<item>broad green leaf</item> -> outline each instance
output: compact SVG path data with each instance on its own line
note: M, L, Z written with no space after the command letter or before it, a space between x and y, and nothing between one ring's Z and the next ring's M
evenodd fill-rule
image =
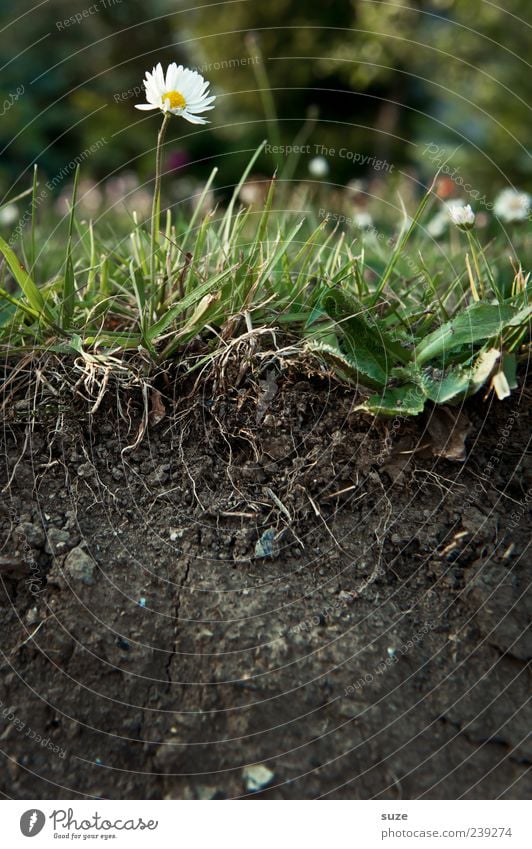
M396 378L402 376L410 380L401 386L387 389L380 395L372 396L358 408L376 414L391 415L395 414L406 415L417 415L422 411L427 400L440 404L456 402L474 393L487 382L500 356L500 351L494 348L481 352L471 366L453 366L444 371L431 368L420 369L414 366L394 369L392 374Z
M447 322L426 337L418 345L415 351L415 359L418 364L423 364L438 357L443 358L452 351L465 345L470 345L496 336L513 320L517 319L517 312L513 306L478 303L474 303L451 320ZM524 320L524 316L518 323Z
M417 415L423 411L426 398L418 386L410 383L400 387L387 389L380 395L374 395L355 408L357 410L362 410L376 415L397 416L413 416Z
M343 352L338 348L320 341L312 340L307 343L307 349L317 354L332 366L339 377L356 385L361 384L370 388L383 388L386 382L386 377L384 371L381 378L374 377L378 371L377 367L373 367L373 363L369 362L368 368L372 368L373 374L372 376L360 368L360 361L352 358Z
M323 307L329 316L336 321L343 336L345 351L351 364L360 374L365 376L367 385L384 386L388 380L390 371L397 362L405 362L408 358L408 352L401 348L399 344L392 339L387 331L380 325L369 319L361 306L344 292L335 289L327 292L323 299Z

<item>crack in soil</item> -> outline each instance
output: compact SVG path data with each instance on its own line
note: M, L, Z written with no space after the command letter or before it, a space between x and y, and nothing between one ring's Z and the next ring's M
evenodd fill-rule
M458 732L458 736L462 737L473 746L477 748L481 748L487 745L505 748L508 753L506 759L519 765L530 765L532 762L525 754L519 757L512 754L515 748L513 744L501 738L498 739L491 736L484 738L476 737L467 731L462 729L462 725L457 721L441 715L440 719L443 723L451 725Z
M170 692L173 681L171 673L171 667L175 656L177 652L177 647L179 631L179 614L181 603L181 598L182 592L187 583L191 566L189 557L187 558L182 581L178 585L174 607L174 617L175 621L173 646L167 662L165 666L165 673L168 682L166 692Z

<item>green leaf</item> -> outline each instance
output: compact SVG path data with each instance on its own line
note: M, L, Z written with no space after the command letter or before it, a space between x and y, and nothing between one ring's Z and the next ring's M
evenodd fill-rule
M38 319L39 313L33 309L29 305L9 294L7 291L0 287L0 299L5 301L11 306L8 308L4 308L0 313L0 324L6 323L13 315L17 308L18 309L24 312L33 319Z
M495 337L509 324L517 319L518 314L514 307L507 305L497 305L477 303L471 305L450 321L445 323L419 343L415 351L415 359L417 363L422 364L439 357L443 359L452 351L465 345L470 346L477 342ZM525 321L524 310L520 310L523 315L517 322Z
M20 263L16 255L9 245L0 236L0 251L4 256L13 276L27 299L31 307L39 314L50 324L54 324L54 318L43 298L42 293L35 284L33 280Z
M418 386L411 384L406 384L402 387L386 389L381 395L376 395L372 396L354 409L361 410L377 415L396 416L413 416L417 415L423 411L426 398Z
M407 245L418 225L424 211L431 197L439 175L443 167L443 164L438 170L430 186L420 202L416 211L407 228L403 232L391 254L390 258L384 270L371 302L372 306L377 303L381 294L389 280L399 260L402 256Z
M470 367L459 365L450 368L440 376L435 376L439 373L435 370L431 369L426 370L423 375L423 388L427 398L436 403L441 404L462 399L468 395L473 394L486 383L500 357L500 350L492 348L487 351L482 351Z
M65 271L63 286L63 292L61 312L61 325L64 330L68 330L72 323L75 295L75 275L71 256L69 252L67 257Z
M240 192L256 161L259 157L268 140L263 140L255 152L243 173L241 178L234 190L222 220L223 240L227 250L230 244L231 228L234 207Z
M170 324L184 312L199 301L229 275L234 271L234 268L229 268L198 286L192 291L168 310L165 314L146 331L146 337L150 342L154 342L166 329Z
M441 371L429 367L422 370L414 366L394 369L393 377L405 377L409 381L401 386L387 389L380 395L374 395L357 408L378 415L416 415L422 412L426 399L438 404L457 402L474 393L487 382L500 356L500 350L491 348L481 352L470 366L466 367L461 365L453 366L445 371Z
M365 384L371 386L384 386L389 378L390 371L397 362L406 362L409 357L408 352L395 342L383 327L368 317L362 306L344 292L334 289L328 291L323 298L323 307L329 316L336 321L343 336L345 353L351 364L364 378Z
M311 351L317 354L331 365L339 377L356 385L361 384L370 388L380 388L385 386L386 380L385 376L379 378L375 377L378 371L376 367L372 369L373 371L373 376L362 370L360 366L360 360L356 360L343 352L339 348L321 341L316 340L312 340L307 343L306 348ZM369 361L368 369L371 369L373 364Z
M76 199L79 180L80 167L78 163L75 171L68 228L68 232L65 259L65 271L63 281L63 285L61 315L61 326L63 330L68 330L72 322L75 298L75 277L72 259L72 236L74 224Z
M191 316L187 319L185 324L174 335L171 342L163 351L159 358L160 362L169 358L179 346L188 341L199 333L211 317L220 299L220 292L204 295Z

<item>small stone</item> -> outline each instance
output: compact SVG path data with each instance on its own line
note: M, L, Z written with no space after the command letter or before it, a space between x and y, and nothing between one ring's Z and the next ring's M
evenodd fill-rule
M82 548L78 546L72 549L65 560L64 569L69 576L75 580L79 580L86 585L90 585L94 584L94 573L97 565L91 556L85 552Z
M22 545L26 544L36 550L43 548L45 541L45 535L42 527L25 521L20 523L16 528L14 533L17 540Z
M274 548L275 532L273 528L270 528L265 531L255 545L255 557L258 558L272 557L274 554Z
M70 536L68 532L58 528L52 527L47 530L46 538L47 538L45 549L47 553L57 555L65 552L68 547L71 540Z
M276 774L263 764L255 764L244 768L242 775L246 789L250 792L257 792L265 788L273 779Z
M169 473L170 467L167 463L159 466L149 474L148 474L146 478L146 482L150 485L155 485L162 484L167 482L169 478Z
M38 612L38 608L35 606L28 611L25 618L28 625L33 625L40 621L40 617Z
M345 604L352 604L354 601L354 597L352 592L348 592L343 590L341 590L338 594L339 601Z
M209 785L201 785L197 787L197 796L198 800L213 800L218 794L218 789Z

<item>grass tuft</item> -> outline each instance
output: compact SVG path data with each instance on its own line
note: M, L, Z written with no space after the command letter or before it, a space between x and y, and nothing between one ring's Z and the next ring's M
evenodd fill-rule
M154 373L170 360L183 361L187 345L199 336L205 347L202 363L217 357L240 335L273 328L289 334L301 351L309 353L340 379L367 390L361 408L376 414L418 415L427 403L457 402L489 382L499 397L507 397L520 361L528 356L530 316L530 277L516 260L510 262L503 239L493 238L485 248L474 233L454 234L444 246L429 238L423 221L433 199L431 186L405 224L382 231L343 231L326 217L319 219L312 198L300 213L276 207L278 193L274 176L261 209L238 207L239 194L264 146L255 152L224 210L201 214L202 201L214 185L216 169L211 174L195 212L188 217L181 209L167 211L159 238L134 216L125 222L117 216L111 235L98 232L97 222L80 219L77 210L78 171L75 176L69 218L49 233L38 227L33 214L29 233L17 252L0 237L0 252L3 256L0 295L0 344L7 357L16 359L32 351L79 355L94 368L121 370L138 354ZM32 191L35 198L38 183L35 171ZM291 203L283 189L284 206Z

